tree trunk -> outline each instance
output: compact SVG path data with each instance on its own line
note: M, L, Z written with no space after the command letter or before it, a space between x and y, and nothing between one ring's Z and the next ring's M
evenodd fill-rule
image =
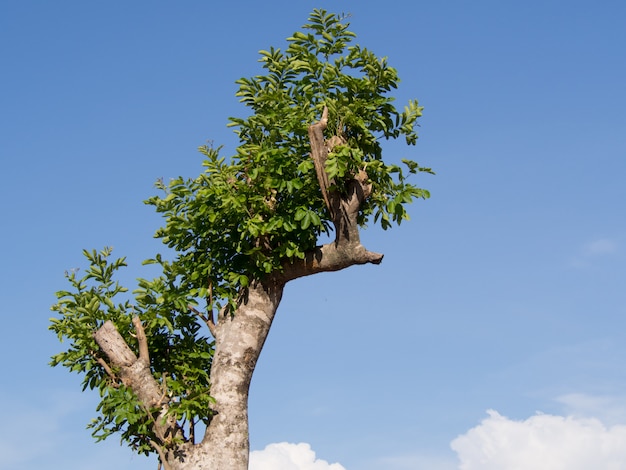
M248 415L248 394L252 375L282 296L285 284L290 280L324 271L337 271L353 265L369 263L380 264L384 255L366 250L360 242L357 218L361 204L369 197L372 188L367 183L367 176L363 170L346 182L342 191L333 190L323 167L334 140L326 142L323 134L327 124L328 112L326 108L320 121L310 126L311 157L314 161L320 187L335 227L336 238L334 242L318 247L306 254L305 258L286 261L281 272L272 273L262 280L255 280L244 292L235 311L223 309L215 323L209 321L211 330L216 342L210 375L210 394L214 402L207 414L212 414L204 436L199 444L188 441L175 444L175 438L182 438L183 432L175 421L167 417L168 404L150 370L146 339L139 319L134 320L140 354L138 359L128 346L110 321L95 333L96 340L113 365L120 370L120 376L124 384L131 389L146 406L157 411L154 429L157 441L151 443L159 455L165 470L247 470L249 454Z
M216 325L216 342L215 353L211 367L211 386L210 393L215 402L212 408L214 415L200 444L193 449L184 461L175 458L170 464L172 469L181 470L201 469L212 470L244 470L248 469L249 447L248 418L248 395L251 378L283 293L284 283L278 282L262 282L258 281L250 286L244 298L234 314L223 312Z

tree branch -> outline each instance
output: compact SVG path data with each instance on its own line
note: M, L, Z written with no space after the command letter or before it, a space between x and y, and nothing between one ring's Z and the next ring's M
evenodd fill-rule
M341 270L354 265L371 264L381 264L384 254L369 251L359 243L338 243L335 242L316 247L315 249L307 252L304 259L294 259L287 261L283 264L283 271L276 274L276 279L285 282L299 278L322 272L333 272Z
M113 371L106 361L104 359L93 354L94 357L97 363L101 365L109 377L114 381L114 385L116 385L119 378L117 376Z
M326 205L336 230L337 240L346 239L353 243L359 243L358 222L358 216L361 205L371 194L372 187L367 182L367 174L363 169L348 179L341 182L342 188L330 190L330 188L336 185L336 181L330 181L325 167L328 155L336 146L346 144L346 140L340 136L334 136L326 142L324 138L324 132L328 124L328 108L325 106L320 121L309 126L308 131L311 149L311 156L313 160L319 185Z
M164 451L162 447L152 440L149 440L150 445L155 449L159 456L160 462L163 468L163 470L171 470L171 467L168 462Z
M334 210L330 200L329 194L330 182L325 167L328 154L328 150L325 144L324 131L327 127L328 123L328 109L325 105L320 121L309 126L308 131L311 149L311 157L313 161L319 185L321 189L323 198L333 220L334 220Z
M142 324L138 316L134 316L132 320L134 326L136 331L136 338L138 342L139 352L139 360L140 360L147 364L150 364L149 352L146 334Z
M130 348L115 326L110 320L105 322L94 334L94 338L113 366L119 368L119 376L123 384L135 394L148 415L155 413L156 417L152 416L154 434L164 441L167 436L173 437L182 436L182 431L178 425L174 415L167 415L169 398L163 391L151 372L147 340L144 329L138 317L134 317L133 322L137 332L136 336L139 344L139 359Z
M160 388L158 383L151 374L149 362L145 362L145 357L138 358L125 341L111 321L107 321L94 334L95 340L113 365L120 368L120 376L124 385L132 389L141 401L149 408L162 404ZM139 348L147 348L147 342L143 328L137 331L138 338L142 333L144 338L139 342L145 344Z
M210 311L208 316L206 316L192 306L192 305L188 305L188 308L200 318L202 319L207 326L213 338L216 338L216 326L213 320L213 313Z
M320 121L309 126L308 131L311 149L311 153L322 194L335 228L336 238L334 242L316 248L306 254L303 260L297 259L286 262L282 273L275 276L283 282L320 272L337 271L353 265L370 263L379 265L384 255L366 250L360 243L358 216L362 205L371 194L372 186L367 181L367 173L363 170L342 182L343 188L330 190L337 183L329 180L325 165L329 153L335 146L345 144L346 140L339 136L335 136L327 141L324 138L324 132L328 125L328 110L325 106Z
M195 443L195 422L193 418L190 418L189 421L189 441L193 446Z

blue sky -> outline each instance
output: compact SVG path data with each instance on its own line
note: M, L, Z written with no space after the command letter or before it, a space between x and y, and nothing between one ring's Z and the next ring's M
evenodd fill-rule
M379 469L478 470L530 468L626 468L626 318L626 183L626 28L626 4L620 1L466 1L324 2L294 1L213 3L191 0L183 2L0 1L0 55L3 61L0 94L0 146L3 211L1 286L3 337L0 348L4 418L0 427L0 469L155 469L156 461L134 456L114 439L95 445L85 427L94 414L97 397L80 391L79 378L46 363L61 348L47 326L55 291L65 287L63 271L83 265L81 250L111 245L130 262L123 281L149 275L139 264L162 248L151 236L161 221L142 201L154 194L153 183L159 177L194 176L202 169L196 148L211 140L233 153L236 141L226 119L246 112L235 96L235 79L259 72L257 50L282 45L316 7L349 14L358 43L389 59L402 78L397 104L416 97L425 108L417 147L386 146L390 162L408 156L438 172L417 181L432 192L432 199L412 205L410 222L388 232L371 227L362 236L368 249L385 253L384 263L301 279L289 285L253 380L250 405L251 440L257 461L255 469ZM310 465L292 466L291 454L310 457ZM285 463L270 462L281 444Z

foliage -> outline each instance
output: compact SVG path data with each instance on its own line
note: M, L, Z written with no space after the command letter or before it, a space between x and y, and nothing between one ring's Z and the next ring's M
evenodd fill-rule
M202 146L205 171L194 179L175 178L166 184L159 180L156 187L164 193L145 201L165 218L165 225L155 235L177 254L171 262L158 255L146 262L160 265L164 274L150 281L141 278L133 297L113 279L117 271L126 265L124 258L110 262L111 249L84 253L90 263L84 277L78 278L76 272L66 273L72 290L57 292L58 302L51 308L59 314L50 327L62 341L69 340L68 349L52 357L52 365L61 365L84 375L83 388L98 389L102 398L98 410L100 415L90 426L98 440L120 431L123 440L139 451L150 452L152 410L145 410L122 383L114 370L108 370L92 334L107 320L112 320L130 347L138 349L132 330L132 317L138 315L144 326L149 343L152 371L171 400L171 412L191 430L197 421L208 421L209 375L214 343L201 320L207 321L215 310L236 308L239 292L253 281L280 270L286 261L305 258L305 253L314 248L320 235L332 231L332 221L323 199L309 152L308 126L319 119L325 106L329 111L328 139L337 134L344 140L329 156L325 167L334 189L339 191L360 171L365 171L373 189L370 197L363 203L358 220L363 227L372 219L385 229L408 218L406 207L414 198L428 198L428 192L407 182L408 175L432 171L404 158L401 166L383 162L381 140L404 137L408 145L416 144L416 122L423 109L413 100L401 110L396 109L389 93L399 85L397 71L367 49L351 44L354 37L345 18L316 9L303 29L290 36L285 51L272 48L260 52L264 74L238 80L238 96L251 112L247 118L229 118L241 141L235 155L227 161L218 148Z
M94 339L94 333L107 320L113 321L128 345L138 354L137 346L132 329L132 317L137 314L141 318L148 339L153 373L159 380L164 392L173 398L170 411L184 424L190 425L200 420L207 421L210 364L213 351L213 342L206 336L185 301L189 299L164 276L151 281L140 278L134 305L128 299L117 301L127 290L114 280L115 273L126 265L124 257L110 262L111 247L101 251L83 252L90 265L81 279L74 270L65 274L73 290L57 292L58 302L51 308L60 314L60 318L52 318L50 329L56 333L60 341L69 340L69 349L52 357L51 366L62 365L71 371L83 374L83 389L98 389L102 399L97 410L101 414L89 425L98 441L118 432L136 450L147 453L153 450L149 443L154 437L151 430L153 412L143 408L121 381L113 369L110 374L103 366L104 357Z
M167 187L162 182L158 185L166 194L147 201L166 217L166 224L156 235L179 254L176 263L182 281L192 293L213 302L222 299L233 299L238 289L247 285L251 280L280 269L285 259L304 258L306 251L314 247L320 234L331 230L331 220L323 200L309 153L308 126L320 118L325 105L329 110L329 136L340 134L347 141L328 156L326 171L339 190L361 170L366 170L373 193L361 208L360 223L365 226L371 215L385 229L408 218L406 207L415 197L428 198L428 192L407 182L407 175L432 171L404 158L402 166L383 162L381 140L405 137L407 144L416 144L415 125L423 109L411 100L402 112L396 109L388 93L398 85L397 71L367 49L350 44L354 36L342 18L316 9L303 29L289 37L286 51L274 48L259 51L265 74L238 80L239 89L236 94L252 113L246 118L230 118L230 126L235 127L240 140L236 155L227 163L219 148L203 147L206 171L194 180L173 179Z

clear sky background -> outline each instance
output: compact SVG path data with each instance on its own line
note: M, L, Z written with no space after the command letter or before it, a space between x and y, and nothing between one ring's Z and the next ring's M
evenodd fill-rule
M625 1L532 0L406 1L133 2L25 1L0 0L0 141L2 213L0 283L2 326L1 373L0 469L139 470L156 468L156 460L135 456L115 439L95 445L85 427L95 412L97 394L81 393L80 378L46 364L61 347L47 327L55 291L65 288L64 270L84 266L81 250L113 245L116 255L129 257L124 282L149 274L139 264L162 248L152 236L161 221L142 201L154 194L155 179L197 175L202 167L196 148L211 139L232 154L237 143L226 118L247 112L234 95L236 79L259 72L257 50L282 45L316 7L349 14L358 43L389 59L402 78L397 104L416 97L425 108L417 147L386 146L390 162L408 156L438 173L418 180L433 196L410 207L412 220L389 232L371 226L362 236L368 249L385 253L384 263L301 279L289 285L253 380L249 407L254 470L389 470L626 469L626 26Z

